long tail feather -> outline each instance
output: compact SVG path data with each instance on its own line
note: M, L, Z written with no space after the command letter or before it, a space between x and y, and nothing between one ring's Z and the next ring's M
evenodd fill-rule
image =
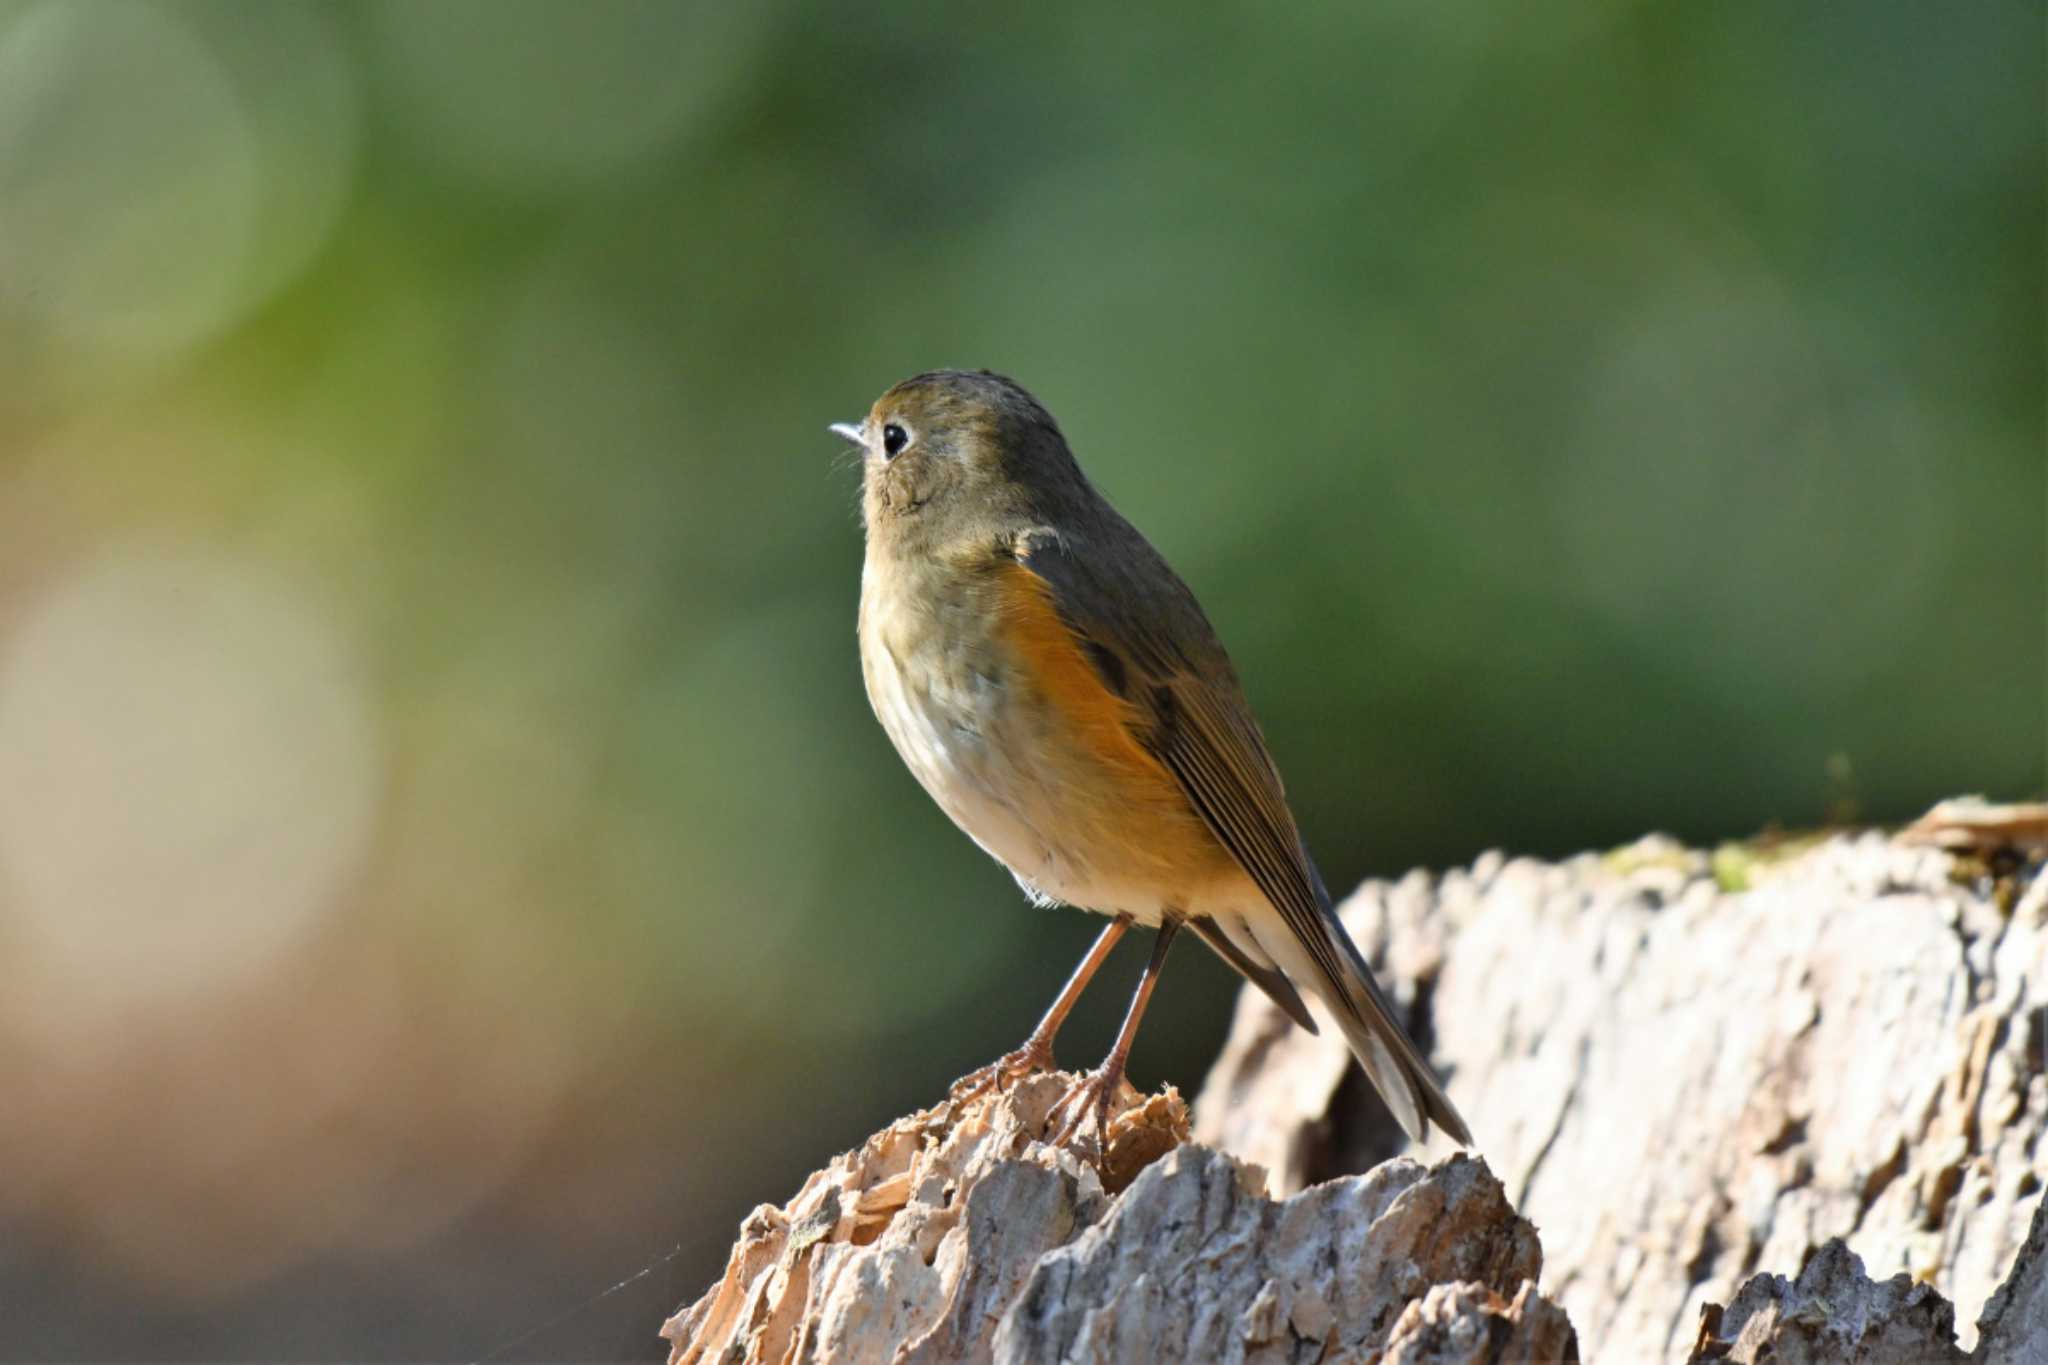
M1411 1139L1420 1142L1427 1136L1427 1123L1434 1122L1460 1146L1473 1146L1471 1131L1435 1077L1434 1072L1394 1016L1389 1003L1340 926L1332 930L1347 951L1345 957L1354 970L1351 979L1343 983L1343 999L1329 1001L1347 1043Z
M1311 954L1279 920L1254 924L1261 945L1297 983L1307 987L1326 1004L1356 1058L1408 1136L1417 1143L1425 1140L1432 1122L1462 1146L1473 1146L1470 1129L1436 1078L1433 1069L1405 1031L1363 957L1335 913L1319 873L1309 861L1310 882L1321 907L1321 926L1337 951L1324 955ZM1339 970L1335 975L1322 964L1333 958Z

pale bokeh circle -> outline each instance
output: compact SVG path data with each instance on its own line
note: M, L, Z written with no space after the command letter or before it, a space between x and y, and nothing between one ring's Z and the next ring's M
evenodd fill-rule
M328 20L309 6L279 3L254 6L71 4L49 1L0 10L0 306L73 345L153 354L189 346L240 320L306 263L330 233L352 175L361 118L354 71Z
M0 641L0 902L9 935L33 956L15 969L75 983L80 1026L99 1014L231 987L272 969L331 911L367 848L380 776L378 738L362 672L343 638L316 608L258 566L204 551L132 544L108 554L55 584Z
M573 190L626 170L652 156L744 81L778 8L773 3L676 4L666 0L590 0L568 5L549 0L386 0L374 11L381 54L405 108L416 149L463 175L530 192Z
M251 237L258 181L254 141L221 67L169 9L153 5L70 6L52 1L19 13L0 35L0 269L9 303L77 339L144 345L181 343L207 330L224 311Z

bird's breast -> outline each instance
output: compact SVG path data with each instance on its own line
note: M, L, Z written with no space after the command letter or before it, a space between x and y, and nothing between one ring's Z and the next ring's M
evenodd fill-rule
M908 767L947 815L1039 898L1155 921L1166 904L1182 908L1219 869L1220 849L1173 779L1132 735L1130 707L1101 681L1026 569L997 563L971 574L935 565L900 571L870 563L863 577L860 638L864 676L873 709Z

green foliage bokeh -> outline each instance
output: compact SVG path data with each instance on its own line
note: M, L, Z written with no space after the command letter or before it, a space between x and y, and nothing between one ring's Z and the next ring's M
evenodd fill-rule
M1092 476L1190 580L1232 649L1330 884L1467 860L1488 847L1555 856L1661 829L1702 841L1848 814L1891 821L1962 790L2021 797L2047 786L2048 495L2043 452L2043 27L2038 6L1720 4L891 7L399 0L351 6L0 4L1 631L84 564L167 544L276 586L348 657L371 736L368 832L294 956L141 1017L171 1075L152 1103L199 1106L177 1068L318 1069L325 1038L361 1035L336 981L373 982L383 1042L307 1132L254 1081L244 1166L183 1165L108 1137L97 1160L136 1175L122 1204L29 1139L16 1288L100 1274L126 1328L48 1298L0 1331L8 1355L401 1353L466 1358L682 1241L665 1272L532 1344L541 1354L647 1353L657 1316L706 1282L744 1211L1023 1035L1096 924L1037 910L915 788L866 710L852 636L860 551L855 472L825 432L901 376L944 364L1005 370L1053 408ZM1195 1088L1228 1019L1228 974L1183 948L1139 1044L1137 1079ZM27 1068L59 1067L107 1130L127 1122L121 1070L58 1007L6 1036ZM1136 964L1121 953L1064 1044L1068 1061L1093 1061ZM252 1202L209 1269L169 1252L161 1227ZM341 1284L364 1317L318 1307Z

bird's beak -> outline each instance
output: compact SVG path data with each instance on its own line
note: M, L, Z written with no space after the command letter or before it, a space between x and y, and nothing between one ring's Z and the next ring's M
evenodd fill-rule
M831 424L828 430L855 446L865 446L865 441L861 424L841 422Z

